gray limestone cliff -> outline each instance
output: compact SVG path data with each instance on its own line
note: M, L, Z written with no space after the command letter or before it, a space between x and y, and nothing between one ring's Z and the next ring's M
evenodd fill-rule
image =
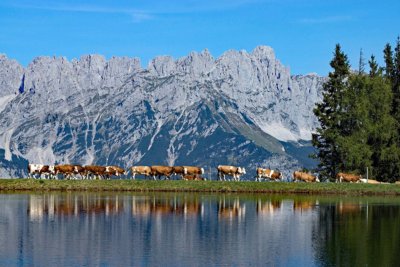
M188 56L175 60L167 55L152 59L146 68L141 68L138 58L114 57L108 60L99 55L90 55L69 61L62 57L38 57L25 68L4 55L0 55L0 149L4 150L1 162L11 161L16 158L34 163L115 164L126 168L139 164L200 165L212 170L219 164L234 164L248 167L247 179L252 179L255 166L278 168L288 177L290 172L301 167L311 167L316 164L306 156L313 151L309 144L311 133L317 126L317 120L312 112L315 103L321 99L321 89L325 78L316 75L292 76L289 70L276 59L272 48L260 45L250 53L243 51L228 51L215 60L207 49L200 53L192 52ZM14 173L10 171L10 176L16 175L22 171L16 169Z

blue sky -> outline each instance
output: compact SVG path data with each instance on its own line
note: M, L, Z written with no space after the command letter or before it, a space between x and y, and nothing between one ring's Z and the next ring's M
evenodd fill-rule
M329 64L335 44L340 43L343 49L348 55L353 67L357 68L359 53L361 47L366 58L374 53L381 63L383 46L388 42L394 43L400 32L400 1L394 0L371 1L313 0L306 1L286 0L135 0L37 0L33 1L21 0L0 0L0 53L4 53L26 66L36 55L65 56L69 59L77 58L85 54L101 54L108 58L112 56L122 56L139 57L144 68L149 60L158 55L170 55L177 58L187 55L190 51L200 51L207 47L215 58L225 51L231 49L252 51L257 45L268 45L274 48L277 58L284 64L290 67L292 74L303 74L314 72L325 76L330 70Z

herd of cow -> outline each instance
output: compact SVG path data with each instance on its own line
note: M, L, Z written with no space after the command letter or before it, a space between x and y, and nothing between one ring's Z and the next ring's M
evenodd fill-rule
M85 166L77 165L56 165L28 164L28 178L60 179L60 175L64 179L111 179L111 177L117 177L121 178L127 175L127 171L120 167L116 166L103 166L89 165ZM146 178L160 179L163 177L170 180L172 175L179 176L184 180L207 180L202 176L204 173L204 168L193 166L134 166L130 168L131 175L130 179L135 179L137 175L142 175ZM240 181L240 176L246 174L245 168L226 165L220 165L217 167L218 179L226 181L226 176L231 176L234 181ZM256 173L255 180L258 181L265 179L277 181L282 181L283 177L281 172L271 169L257 168ZM320 182L317 176L305 172L295 171L293 174L293 181L312 182ZM364 182L360 175L356 175L343 173L339 173L336 178L336 182Z

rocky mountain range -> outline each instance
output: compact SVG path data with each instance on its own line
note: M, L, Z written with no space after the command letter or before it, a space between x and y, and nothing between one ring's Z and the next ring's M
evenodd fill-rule
M277 60L272 48L260 45L251 52L231 50L214 59L207 49L199 53L193 52L187 56L176 60L169 56L160 56L151 60L146 68L142 68L138 58L114 57L107 60L101 55L89 55L70 61L63 57L37 57L26 67L0 54L0 176L5 177L23 177L26 173L26 163L62 164L66 163L80 164L119 165L125 168L135 165L197 165L205 167L207 176L215 179L215 167L220 164L231 164L246 167L245 179L253 179L257 165L282 170L288 179L291 171L303 167L312 168L316 163L307 156L313 151L310 145L311 133L316 127L318 122L312 111L314 104L322 98L321 87L326 78L314 74L304 75L291 75L290 70Z

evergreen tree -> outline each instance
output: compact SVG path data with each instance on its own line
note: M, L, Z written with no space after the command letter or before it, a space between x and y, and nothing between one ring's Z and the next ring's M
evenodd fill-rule
M369 61L368 61L370 69L369 76L372 77L377 77L375 76L379 75L380 69L375 59L375 56L373 55L371 55L371 57Z
M341 50L340 45L336 45L334 56L330 64L333 69L329 74L329 79L323 86L323 101L315 106L314 113L321 124L313 136L313 145L318 149L314 157L320 159L319 168L320 176L325 179L333 179L338 171L364 173L366 167L372 167L372 173L374 178L381 181L392 182L400 179L400 61L400 38L397 38L394 56L390 44L386 45L384 51L385 66L383 69L379 67L373 54L368 62L370 69L368 76L364 72L362 51L360 51L359 71L350 75L350 67L346 56Z
M400 104L400 57L400 37L398 37L397 40L395 49L395 53L393 63L393 72L392 83L393 93L395 94L394 98L395 96L397 99L396 104ZM399 122L400 124L400 116L397 116Z
M368 144L372 153L371 158L371 165L375 178L381 181L393 182L399 178L400 172L400 150L396 144L398 139L397 122L391 114L391 104L393 100L393 95L390 84L385 78L378 74L377 76L367 79L365 84L366 88L368 108L368 121L366 124L366 130L368 133Z
M391 106L393 95L389 81L378 72L373 78L364 74L350 74L348 86L343 92L343 98L342 107L344 112L341 123L341 131L337 140L337 144L340 154L342 162L341 171L350 172L361 173L365 172L366 167L372 167L374 177L381 181L396 181L400 174L400 149L396 146L397 140L397 126L396 121L391 114Z
M365 69L365 62L362 49L360 49L359 62L359 68L358 73L360 74L364 73Z
M342 52L339 44L337 44L335 48L334 56L329 65L333 68L333 71L329 73L329 79L323 86L323 101L317 104L314 110L314 113L317 117L320 123L320 127L317 128L312 141L314 147L316 147L318 152L314 156L320 160L318 167L320 175L323 179L334 179L340 168L342 168L342 159L338 145L338 139L342 133L341 126L341 122L344 112L342 108L343 98L343 93L347 86L347 83L350 71L350 66L346 55Z
M337 144L342 158L342 162L341 171L350 172L363 173L366 167L371 166L371 159L372 152L368 144L368 132L367 128L369 121L369 112L368 108L369 96L365 85L366 85L368 77L364 74L350 74L348 86L343 92L343 101L342 105L344 113L342 116L341 127L341 133L337 140Z
M392 60L392 64L390 65L390 56L388 56L388 60L390 67L389 68L391 72L391 74L389 77L390 80L392 85L393 99L392 106L392 113L396 120L397 120L398 126L398 131L400 135L400 39L398 36L396 44L394 59L391 59ZM386 59L386 53L385 55L385 61Z
M385 77L392 81L394 72L393 73L394 68L393 57L393 52L390 44L388 43L387 43L383 51L384 52L385 68Z

